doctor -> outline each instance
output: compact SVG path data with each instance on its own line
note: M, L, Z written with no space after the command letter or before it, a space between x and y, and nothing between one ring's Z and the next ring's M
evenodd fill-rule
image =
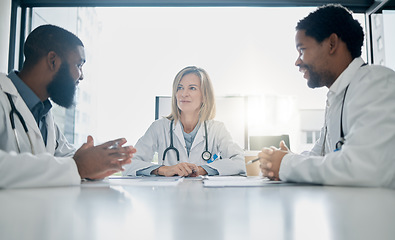
M325 120L321 133L320 138L315 144L311 151L298 154L290 152L284 143L280 143L280 148L266 148L259 153L263 176L278 180L332 185L353 186L386 187L395 188L395 72L383 66L366 65L361 57L361 49L364 39L363 29L357 20L355 20L349 10L339 5L326 5L311 13L297 24L295 40L297 50L299 54L295 64L303 74L310 88L323 87L328 87Z
M243 151L231 138L223 123L213 120L215 113L215 101L213 89L211 81L205 70L193 66L182 69L176 76L173 83L172 100L172 112L168 117L160 119L151 124L144 136L139 139L135 146L138 151L134 156L130 165L125 168L124 175L154 175L173 176L224 175L241 174L245 173L245 164ZM159 164L153 164L152 161L155 151L158 153L158 160Z
M37 28L29 34L24 46L25 62L21 72L13 71L8 76L0 73L0 188L78 185L83 178L100 179L121 170L123 165L129 163L135 150L133 147L125 147L111 148L114 144L120 146L126 143L126 139L119 139L95 146L91 135L83 146L76 151L68 142L55 123L50 110L52 106L49 98L54 102L63 107L70 107L73 103L76 86L83 78L82 67L85 62L84 48L82 42L73 34L61 28L50 25L44 25Z

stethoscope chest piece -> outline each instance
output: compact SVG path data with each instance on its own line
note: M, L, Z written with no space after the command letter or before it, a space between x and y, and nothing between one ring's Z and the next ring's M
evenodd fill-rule
M343 145L344 145L345 140L344 137L340 137L342 138L337 142L335 146L337 148L334 150L335 152L341 150Z
M209 151L208 152L207 150L203 152L202 155L202 159L205 161L207 161L211 159L212 155Z

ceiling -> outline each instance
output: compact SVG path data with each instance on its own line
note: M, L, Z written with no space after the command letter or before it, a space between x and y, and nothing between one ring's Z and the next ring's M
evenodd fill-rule
M111 7L123 7L128 6L133 7L309 7L319 6L333 2L335 1L313 0L12 0L22 7L98 7L102 6ZM335 2L341 4L346 7L357 13L372 12L380 11L383 9L395 9L395 0L341 0Z

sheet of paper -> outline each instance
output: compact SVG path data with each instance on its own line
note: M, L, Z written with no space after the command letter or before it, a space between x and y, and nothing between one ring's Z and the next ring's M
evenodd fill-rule
M203 183L204 187L261 187L269 185L283 183L282 181L272 181L267 178L257 177L252 177L232 176L218 176L214 177L208 177L203 180Z
M184 179L181 177L162 177L158 176L152 177L146 176L148 177L140 177L132 178L128 177L122 178L111 178L109 179L110 185L134 186L177 186Z
M143 177L137 176L139 177L110 177L103 180L97 181L85 181L82 183L82 187L98 187L115 185L128 186L177 186L184 179L181 177L162 177L158 176L152 177L146 176L148 177Z

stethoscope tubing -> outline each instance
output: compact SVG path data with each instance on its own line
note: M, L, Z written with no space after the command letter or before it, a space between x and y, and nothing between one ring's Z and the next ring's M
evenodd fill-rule
M15 105L12 99L12 97L10 93L6 93L8 99L10 103L11 109L9 116L11 124L12 129L15 135L17 148L18 148L19 153L21 153L21 148L19 138L16 129L16 127L14 115L16 115L21 123L28 138L31 148L33 155L34 153L33 144L31 139L29 133L26 123L23 117L20 112L16 109Z
M179 151L174 147L173 142L173 126L174 120L171 120L170 127L170 145L164 151L162 160L163 162L164 163L166 155L168 152L168 151L172 150L176 152L178 163L180 160L179 155ZM208 151L208 138L206 121L204 121L205 135L205 142L206 142L205 146L205 150L202 154L202 158L205 162L206 161L210 160L212 155L210 151Z
M173 142L173 124L174 120L172 120L170 124L170 146L164 150L163 157L163 164L165 160L166 153L171 150L175 151L177 156L177 161L179 161L179 151L174 147Z

